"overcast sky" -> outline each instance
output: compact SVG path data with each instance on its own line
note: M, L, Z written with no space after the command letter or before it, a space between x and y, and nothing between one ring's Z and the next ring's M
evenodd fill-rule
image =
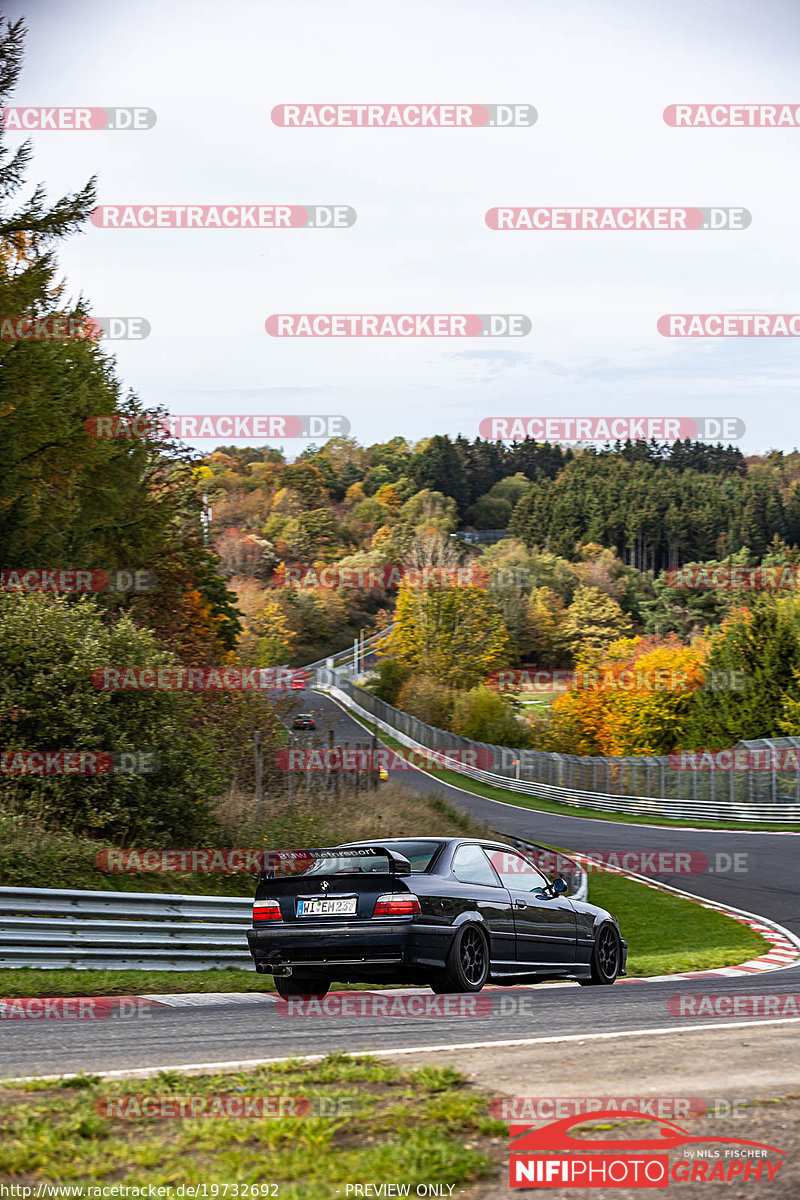
M358 222L345 230L88 230L62 246L61 261L73 295L82 292L96 315L144 315L153 328L146 341L115 346L121 377L149 405L161 404L174 413L341 413L361 443L439 433L474 435L485 416L731 416L744 419L746 453L798 445L796 382L799 339L665 339L655 329L659 315L671 312L799 312L800 129L672 129L662 119L663 108L675 102L800 103L797 71L800 7L788 3L684 0L666 6L616 0L546 4L533 0L382 2L141 0L139 4L51 2L4 6L8 16L26 15L31 33L16 105L140 105L157 111L156 128L138 132L38 132L31 180L45 182L51 199L99 175L99 203L334 203L354 206ZM753 216L748 230L720 232L497 232L486 228L484 213L496 205L743 205ZM529 103L539 111L535 127L503 129L285 129L271 124L276 103L324 102ZM525 313L533 323L528 337L476 342L453 339L277 339L263 330L268 314L287 313ZM284 443L293 456L305 443Z

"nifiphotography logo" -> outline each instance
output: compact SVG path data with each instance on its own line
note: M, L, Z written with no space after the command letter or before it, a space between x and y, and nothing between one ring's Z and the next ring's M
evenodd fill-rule
M743 1139L694 1134L663 1118L637 1114L637 1120L649 1123L650 1137L613 1139L573 1136L572 1130L590 1122L607 1124L626 1116L615 1109L591 1114L571 1115L543 1126L510 1125L510 1147L509 1182L511 1187L561 1188L568 1186L587 1188L634 1187L668 1187L670 1182L772 1182L783 1162L783 1151L773 1146ZM680 1151L673 1164L665 1151ZM771 1160L773 1155L782 1156L776 1161Z

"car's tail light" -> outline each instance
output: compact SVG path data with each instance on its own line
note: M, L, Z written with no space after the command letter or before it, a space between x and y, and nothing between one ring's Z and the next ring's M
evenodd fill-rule
M278 901L273 899L255 900L253 903L253 923L282 921L282 915L280 905Z
M417 896L409 893L385 894L378 897L375 903L373 916L407 916L417 914L421 912L420 902Z

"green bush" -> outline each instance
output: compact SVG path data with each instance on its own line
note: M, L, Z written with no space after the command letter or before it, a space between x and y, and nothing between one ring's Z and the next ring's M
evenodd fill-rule
M123 842L188 838L191 845L210 818L206 799L221 788L224 758L219 756L212 728L203 725L201 704L205 696L171 690L122 691L97 689L92 683L92 672L102 668L169 668L181 665L173 655L159 648L152 632L137 628L126 614L111 623L91 599L72 600L40 594L0 594L0 658L5 666L0 689L0 724L4 752L59 751L142 751L157 755L160 768L155 774L3 774L0 790L6 811L29 813L53 827L96 833Z
M516 718L509 703L495 692L485 687L477 687L466 693L459 694L453 709L451 728L454 733L485 743L515 747L523 747L529 744L528 729Z
M397 707L430 725L443 729L449 729L455 700L458 694L455 690L429 676L417 675L409 678L403 685L398 696Z
M397 702L401 689L409 677L409 671L399 664L396 659L386 658L380 661L378 668L378 679L373 688L376 697L393 706L397 706Z

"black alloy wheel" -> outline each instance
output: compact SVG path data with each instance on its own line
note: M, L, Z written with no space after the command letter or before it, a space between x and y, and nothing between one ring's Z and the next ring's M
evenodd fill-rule
M614 983L619 973L621 962L621 947L619 935L613 925L607 922L600 926L592 954L590 966L591 974L590 978L579 982L585 985L610 985Z
M466 923L457 930L447 957L446 969L432 978L430 985L435 993L441 994L453 992L476 992L481 990L487 981L489 973L489 956L487 939L480 927L473 923Z

